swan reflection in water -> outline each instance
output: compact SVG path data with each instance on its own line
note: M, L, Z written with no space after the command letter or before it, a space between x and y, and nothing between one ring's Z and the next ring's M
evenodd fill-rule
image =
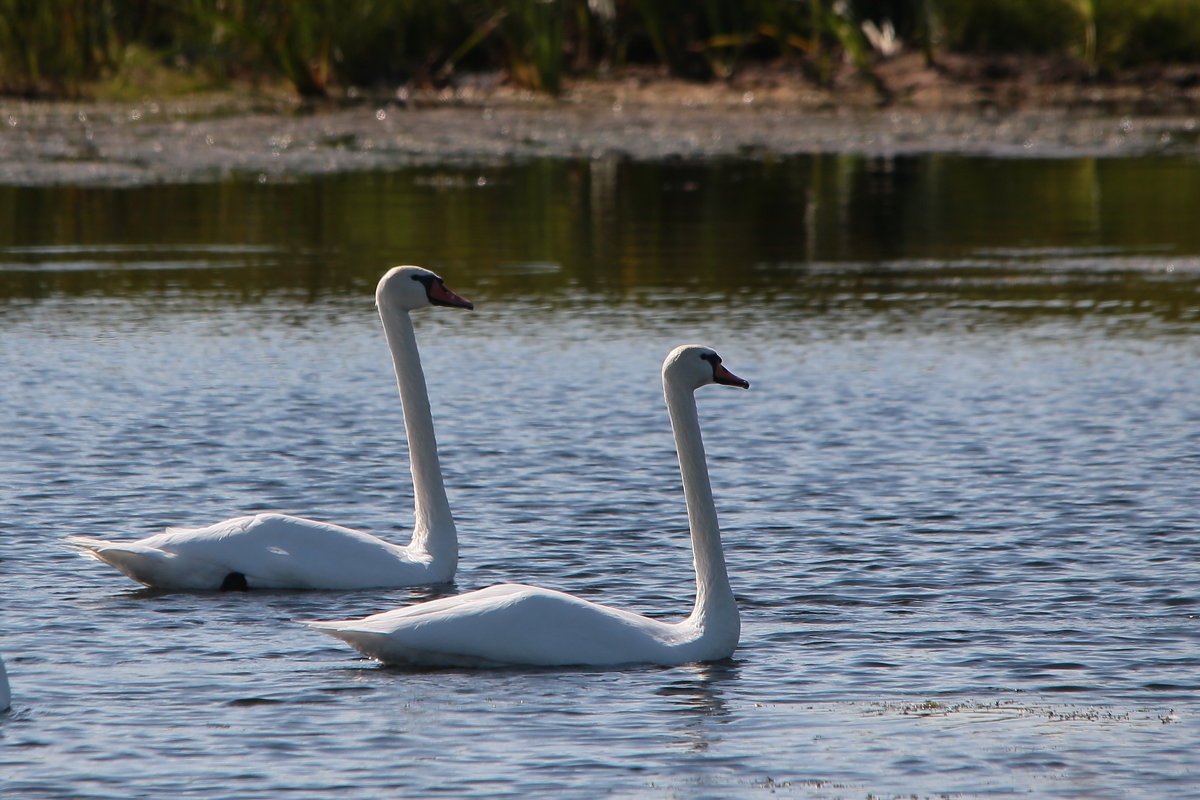
M723 661L686 665L673 671L686 671L691 675L679 678L655 690L655 694L672 701L666 707L676 722L681 724L675 734L685 749L692 752L702 752L719 741L715 726L731 722L734 718L727 702L724 689L740 680L739 664L736 660L728 659Z
M10 708L11 694L3 659L0 657L0 713Z

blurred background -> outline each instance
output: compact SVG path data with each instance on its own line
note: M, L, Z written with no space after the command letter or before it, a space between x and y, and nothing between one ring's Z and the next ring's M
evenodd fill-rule
M1200 4L1193 0L704 0L447 0L443 2L340 0L192 0L176 3L153 0L4 0L0 4L0 91L32 95L119 95L156 88L169 91L227 86L232 81L284 82L305 98L354 87L369 89L455 80L465 73L502 73L512 82L552 93L560 90L564 77L596 75L631 66L652 66L675 76L696 79L727 78L752 64L786 64L820 84L829 84L844 67L872 82L879 59L917 51L928 64L955 53L1033 56L1050 60L1048 68L1085 80L1149 66L1200 61Z

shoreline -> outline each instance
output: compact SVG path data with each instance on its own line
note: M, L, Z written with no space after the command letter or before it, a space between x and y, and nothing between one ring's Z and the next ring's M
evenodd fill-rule
M358 96L307 107L281 92L238 91L130 101L0 101L0 184L117 186L216 181L246 177L280 180L341 172L428 166L489 166L542 158L692 159L784 157L803 154L838 153L882 157L935 153L1004 157L1107 157L1149 155L1200 156L1200 67L1149 84L1068 82L1022 73L971 81L926 68L914 56L888 63L879 71L894 100L881 105L878 92L853 76L840 76L831 89L819 89L801 76L779 71L748 72L726 82L698 84L638 72L615 80L572 80L558 99L507 86L493 76L475 76L454 87ZM1037 74L1053 76L1050 66L1041 65Z

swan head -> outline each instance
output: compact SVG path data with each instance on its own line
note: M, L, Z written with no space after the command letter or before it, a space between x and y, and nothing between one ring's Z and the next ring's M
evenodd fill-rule
M749 382L735 375L723 366L721 357L712 349L701 345L682 345L671 351L664 361L662 373L664 384L677 382L694 390L702 386L715 383L749 389Z
M408 311L429 306L445 306L470 309L474 308L473 303L449 289L441 277L429 270L416 266L397 266L389 270L379 281L376 292L376 303L381 308L389 308Z

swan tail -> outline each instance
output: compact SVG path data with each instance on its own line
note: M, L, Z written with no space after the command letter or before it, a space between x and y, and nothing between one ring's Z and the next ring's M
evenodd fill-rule
M339 639L365 655L383 661L395 661L392 651L396 649L395 643L386 634L344 627L348 621L322 621L308 620L301 623L330 636Z
M302 621L309 627L343 641L362 654L386 664L402 666L412 666L465 667L469 668L502 666L502 663L475 655L447 651L423 649L398 640L393 634L346 627L359 621L357 620L337 621Z
M68 536L62 542L73 549L81 557L103 561L99 554L103 550L113 547L114 543L97 538L82 536Z
M135 581L151 586L161 583L156 577L170 571L173 562L177 557L173 554L160 550L139 545L135 543L116 543L90 537L72 536L63 540L66 544L77 549L81 556L98 560L111 566Z

